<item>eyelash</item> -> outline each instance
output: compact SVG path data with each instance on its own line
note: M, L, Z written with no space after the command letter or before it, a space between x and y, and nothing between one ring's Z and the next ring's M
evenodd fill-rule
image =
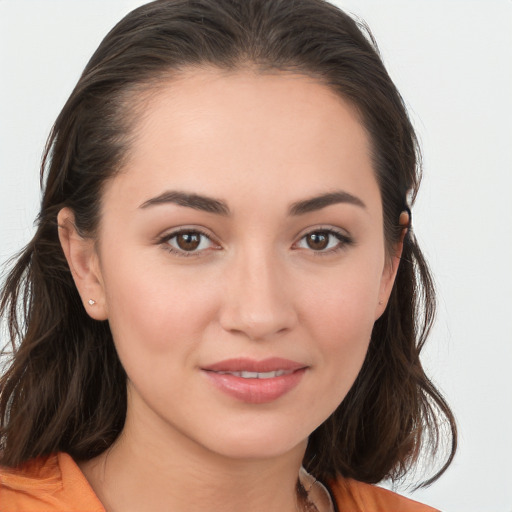
M316 250L309 248L310 252L312 252L314 256L323 256L333 254L345 249L350 246L354 244L354 240L349 236L339 231L332 228L324 228L320 227L307 232L301 236L299 240L295 245L297 245L308 237L314 234L323 234L332 237L336 238L338 242L335 246L325 250Z
M172 232L162 237L158 240L158 244L163 245L167 251L179 257L198 257L207 249L188 251L184 250L180 250L172 246L169 242L181 234L198 235L207 239L213 244L216 244L210 235L198 228L183 228ZM335 253L346 248L354 244L354 240L349 236L334 229L330 228L317 228L308 232L301 236L298 242L294 243L294 248L297 245L308 237L314 234L323 234L335 237L338 241L337 246L324 250L316 250L309 248L309 251L316 256L321 256Z
M182 228L172 232L162 237L158 240L158 244L163 245L166 250L172 254L181 257L197 257L201 255L206 249L198 251L187 251L178 249L170 245L170 241L175 238L181 234L199 235L209 240L212 244L216 244L215 243L211 236L205 232L198 228Z

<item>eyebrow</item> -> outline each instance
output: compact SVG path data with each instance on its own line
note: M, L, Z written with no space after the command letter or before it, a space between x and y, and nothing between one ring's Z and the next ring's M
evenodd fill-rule
M337 191L317 196L304 200L299 201L292 204L288 213L293 216L301 215L322 209L333 204L346 203L351 204L366 209L365 203L359 198L345 191Z
M177 191L167 191L159 195L144 202L140 207L142 209L157 205L171 203L190 208L220 215L227 216L231 213L225 201L197 194ZM292 204L289 210L289 215L294 216L298 216L322 209L330 205L342 203L351 204L363 208L367 208L362 200L355 196L345 191L337 191L335 192L327 193L304 200L298 201Z
M159 195L144 202L140 207L144 209L151 206L163 204L172 203L182 206L211 213L227 216L230 212L228 206L224 201L192 193L188 193L176 191L168 191Z

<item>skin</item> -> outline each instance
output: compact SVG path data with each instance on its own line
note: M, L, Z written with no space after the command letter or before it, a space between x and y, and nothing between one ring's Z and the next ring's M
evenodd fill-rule
M351 106L325 86L309 77L283 73L259 74L249 69L230 73L214 69L194 69L159 87L148 97L124 170L105 186L98 240L82 239L74 229L72 212L65 208L59 215L61 242L86 309L94 319L109 321L118 353L128 376L128 408L125 428L113 447L95 459L79 464L107 511L296 511L295 485L309 434L331 414L347 394L363 363L373 324L384 311L397 270L400 244L392 256L385 252L381 197L371 164L368 136ZM276 356L301 362L307 369L297 386L277 399L263 404L245 403L214 387L201 368L237 356L259 360ZM231 211L227 216L169 202L146 203L171 190L218 199ZM362 203L341 201L300 214L289 214L295 203L342 190ZM179 251L178 238L170 238L177 228L202 230L201 245L186 256L169 250ZM328 247L319 250L306 235L323 231ZM342 241L325 231L332 229L351 241ZM317 496L317 506L321 511L328 505Z

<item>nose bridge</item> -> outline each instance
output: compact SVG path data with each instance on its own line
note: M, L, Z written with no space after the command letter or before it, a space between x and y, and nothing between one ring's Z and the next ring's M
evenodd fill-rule
M295 321L295 312L289 296L282 263L275 251L263 244L249 243L240 249L234 257L232 263L226 271L225 292L225 299L221 316L221 323L224 329L243 333L251 339L263 339L291 328Z

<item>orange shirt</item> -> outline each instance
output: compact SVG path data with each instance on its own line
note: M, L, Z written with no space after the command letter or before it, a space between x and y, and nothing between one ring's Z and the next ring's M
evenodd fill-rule
M106 512L77 465L70 456L64 453L32 460L19 469L0 468L0 512ZM435 512L435 509L403 497L390 491L371 485L348 479L340 479L329 485L333 497L340 512Z

